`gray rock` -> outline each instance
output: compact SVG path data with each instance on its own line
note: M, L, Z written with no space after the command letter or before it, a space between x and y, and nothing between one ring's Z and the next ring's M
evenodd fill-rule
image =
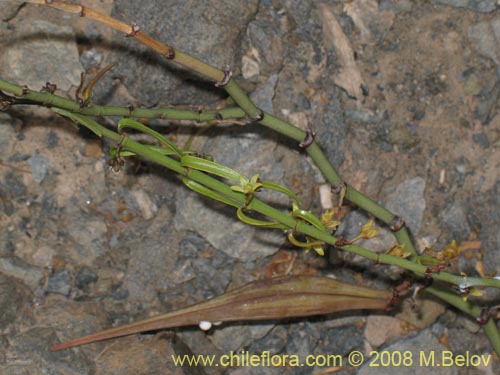
M80 58L81 63L85 69L85 70L89 70L93 67L99 67L103 59L103 57L102 53L94 49L90 49L83 52Z
M24 315L20 312L25 308L25 306L30 304L30 299L32 298L31 291L22 283L18 279L4 275L3 273L0 273L0 329L4 330L12 323L15 321L17 317Z
M287 343L288 337L288 328L286 324L278 324L263 337L252 342L248 350L252 353L261 353L268 350L273 354L281 353L285 348Z
M381 11L386 10L391 10L397 12L410 12L415 4L413 1L409 0L381 0L379 4L379 8Z
M150 197L147 192L141 189L136 189L132 191L133 198L134 197L138 207L141 213L142 218L145 220L149 220L153 218L156 214L158 210L156 203Z
M423 369L429 370L430 367L425 366L420 360L422 354L427 358L434 353L435 357L435 363L441 364L441 352L451 350L441 344L437 338L428 330L424 330L417 335L406 340L401 340L383 349L389 353L399 352L403 356L406 351L410 352L412 361L406 366L396 366L392 365L384 366L371 366L368 364L372 361L366 356L364 364L358 371L357 375L394 375L398 374L409 375L415 375L422 374ZM432 368L432 374L445 375L456 375L457 373L455 366L436 366Z
M204 239L191 233L179 243L179 257L177 263L176 269L182 268L185 275L184 280L178 280L178 284L184 284L187 278L197 292L191 295L199 294L200 299L207 299L224 293L231 279L231 271L234 266L235 260L227 255L223 252L215 249ZM206 251L210 251L210 257L204 256Z
M272 100L274 96L274 92L278 78L278 74L272 74L269 78L263 85L258 86L255 90L250 96L250 98L254 103L257 107L264 111L269 113L274 114L274 109L273 105Z
M426 205L424 197L424 192L426 183L424 179L420 177L416 177L411 179L403 181L398 186L386 189L383 195L383 200L385 203L385 207L396 214L400 215L404 218L406 225L414 235L418 234Z
M439 217L445 226L450 237L458 241L467 239L469 235L471 230L465 213L467 211L460 202L454 201L442 211L439 215Z
M58 145L59 139L57 133L52 130L50 130L47 136L47 147L50 149L54 148Z
M139 2L131 0L120 0L115 2L112 15L129 23L135 22L146 32L156 38L198 58L218 68L230 67L234 68L239 60L237 52L241 28L248 23L256 11L257 1L233 1L229 0L210 2L195 0L185 1L173 0L165 1L153 11ZM157 103L167 104L198 103L213 101L218 98L217 92L211 83L179 68L141 46L138 42L117 33L114 39L117 46L108 58L111 61L127 61L113 69L114 74L120 76L131 93L147 106ZM189 19L197 22L185 22Z
M0 3L0 19L3 21L7 21L14 17L17 13L22 3L18 1L3 1L1 2Z
M305 361L306 357L312 353L317 344L320 339L320 333L316 325L308 322L299 322L290 326L289 331L289 339L286 346L286 353L292 353L298 356L301 361ZM309 373L310 369L306 372Z
M89 215L73 207L73 209L66 210L62 216L61 220L66 224L61 231L67 235L73 242L68 250L67 255L71 257L76 264L89 264L104 253L106 246L106 232L107 230L105 222L102 217Z
M424 329L434 323L442 314L446 312L446 306L436 300L423 296L416 299L416 307L412 308L409 304L403 304L401 311L395 316L399 319L406 322L419 329Z
M492 12L498 8L498 2L495 0L432 0L433 3L447 5L460 8L465 8L473 10L479 12L487 13Z
M473 141L478 144L482 146L485 149L490 147L490 143L487 134L484 132L480 132L482 133L474 134L473 137Z
M25 198L27 192L27 188L24 184L19 174L9 169L4 175L3 183L3 187L11 199Z
M149 226L143 238L139 237L127 242L130 249L130 253L127 266L127 270L121 288L129 292L128 300L132 302L140 301L145 304L153 300L157 296L158 291L166 289L171 285L171 276L178 254L178 248L179 236L171 225L164 225L171 220L170 212L163 207L158 212L154 219L149 222Z
M88 289L89 284L96 282L98 278L97 274L91 269L88 267L83 266L78 272L75 277L75 286L80 289L84 290Z
M500 206L500 178L493 188L483 193L473 195L469 204L470 207L474 207L474 213L477 217L475 225L479 225L481 229L479 233L479 238L485 251L483 253L484 256L483 261L485 268L485 273L495 272L500 261L500 252L496 250L500 248L500 233L498 229L500 226L500 213L498 209Z
M249 46L257 49L261 57L260 66L260 72L265 76L276 72L281 65L285 54L283 40L283 34L278 25L274 23L270 23L264 19L258 19L253 21L248 25L247 32Z
M52 330L56 329L58 334L56 339L47 334L48 339L42 347L42 356L51 353L46 349L51 345L71 338L80 337L103 329L109 327L110 323L103 308L102 302L89 302L85 303L72 301L58 294L50 294L33 310L34 318L33 326L51 328ZM88 351L97 353L103 346L102 343L82 348L84 353ZM58 358L67 358L76 352L72 351L53 353Z
M13 125L14 125L14 121L11 118L7 113L0 112L0 155L10 155L11 148L16 135Z
M71 375L88 374L121 374L140 373L136 366L140 366L148 373L156 373L147 366L156 366L161 373L171 373L164 367L159 366L159 358L165 358L168 354L158 349L169 342L166 340L158 340L147 337L143 339L137 336L84 346L76 349L53 352L48 351L49 346L62 341L110 328L111 324L106 317L104 305L101 300L99 303L85 302L73 302L56 295L49 295L43 304L36 309L36 322L32 325L44 329L31 329L16 336L12 341L11 351L9 360L9 364L20 363L15 359L20 358L22 363L31 363L36 364L39 370L32 373L65 374ZM147 359L148 365L141 363L139 357ZM111 344L110 350L102 350ZM35 334L39 336L36 340Z
M79 62L79 57L74 32L71 28L53 24L43 20L27 20L19 23L16 28L16 32L8 47L1 56L0 73L3 78L22 85L26 84L30 89L39 90L48 82L55 83L61 90L67 90L72 86L78 86L80 79L80 74L83 69ZM36 61L36 64L27 64L26 61Z
M213 334L209 337L213 343L224 352L228 352L232 351L237 352L242 348L251 344L256 340L263 337L273 328L274 324L247 324L243 325L230 325L213 328Z
M477 96L480 100L477 106L475 117L479 119L483 125L488 124L492 118L496 116L496 104L500 95L500 71L498 68L497 71L491 78L487 79L485 84L480 90ZM489 148L489 141L487 135L479 135L480 136L478 140L480 144L483 143ZM473 135L477 137L478 135Z
M325 95L329 102L326 104L321 102L321 99L312 103L313 113L313 120L314 128L317 133L316 141L320 144L326 155L333 165L338 168L343 163L345 147L349 126L343 118L343 113L342 106L336 94L329 88Z
M291 16L293 18L294 22L300 25L308 22L310 18L310 14L314 3L312 2L300 0L285 0L283 3L286 10Z
M22 374L31 373L36 374L75 375L85 373L92 373L93 366L83 353L78 353L50 352L47 347L58 340L55 332L52 328L35 326L19 334L11 340L9 349L7 353L7 357L9 365L6 371L1 374Z
M376 348L404 335L404 331L400 320L390 316L378 315L374 314L367 317L365 329L364 333L367 340L372 346Z
M44 156L37 153L34 153L31 158L30 161L31 168L33 177L36 182L41 183L45 178L49 169L50 161Z
M238 221L235 209L225 207L208 199L201 197L197 194L181 190L178 194L178 203L174 225L178 230L185 229L196 232L205 238L215 247L230 256L244 261L257 259L274 254L283 240L281 233L264 229L258 229Z
M471 44L480 54L493 60L498 65L500 65L500 59L499 48L497 41L500 36L500 18L497 17L490 20L480 22L470 27L468 31L468 38Z
M185 374L188 372L181 371L180 366L176 366L170 359L174 353L170 341L160 334L158 337L152 337L142 338L135 336L120 339L96 358L96 374L116 374L125 375L148 374ZM196 371L190 372L196 374ZM197 367L193 366L191 369Z
M344 355L355 349L359 349L362 345L364 341L362 328L355 325L343 325L338 327L332 328L320 329L320 342L318 343L317 350L324 352L334 353Z
M71 288L71 276L68 270L64 270L51 276L48 281L47 292L61 294L66 296L70 294Z
M25 284L29 286L31 290L38 290L41 282L44 277L43 271L39 268L27 264L20 259L16 257L9 257L5 258L0 258L0 272L6 275L22 280Z

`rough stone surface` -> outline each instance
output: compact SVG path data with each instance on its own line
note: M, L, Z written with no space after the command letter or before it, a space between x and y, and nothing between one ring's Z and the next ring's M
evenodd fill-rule
M16 257L5 257L0 259L0 271L6 275L10 276L15 277L21 280L26 284L33 290L38 289L43 278L43 272L40 268L31 266L32 265L27 264L20 259Z
M174 368L170 354L221 355L231 350L301 356L339 354L345 360L351 351L387 350L392 353L403 350L493 353L481 327L458 311L417 294L415 309L405 302L393 312L358 312L248 324L239 321L204 332L193 326L111 340L53 354L46 349L55 343L177 309L211 298L252 280L287 274L327 275L355 283L389 289L401 282L402 270L331 249L330 254L344 255L343 263L328 264L326 259L291 247L282 232L256 228L236 222L235 208L226 209L188 190L174 173L144 160L128 158L119 174L108 169L109 149L117 144L98 138L35 106L12 106L0 118L0 374L197 374L311 375L334 371L335 366L230 368ZM296 0L270 1L181 1L153 2L90 0L85 4L115 16L218 67L232 69L234 78L259 106L305 130L309 127L344 181L404 216L419 246L439 247L455 238L471 248L449 266L450 273L474 275L498 272L500 240L498 233L500 193L498 98L500 91L497 14L489 13L499 2L476 0L423 1L367 0L317 2ZM233 105L222 101L225 91L213 88L213 82L190 73L139 46L134 40L87 19L28 3L19 9L0 9L0 77L39 90L47 80L58 85L58 94L73 99L82 69L87 70L87 81L110 62L118 64L95 85L92 101L126 106L180 104L186 109ZM181 146L191 141L191 148L245 173L286 185L300 195L303 208L321 214L318 187L325 179L296 141L280 136L258 124L211 126L151 118L147 123ZM499 362L495 359L488 368L378 368L384 373L499 374ZM356 209L345 217L338 235L355 236L369 216ZM356 243L383 252L395 242L392 232L383 229L379 238ZM291 208L287 198L262 191L257 194L283 210ZM495 305L500 299L490 287L477 304ZM355 98L338 83L352 82L353 75L360 77ZM340 24L333 38L324 24L326 12ZM373 366L342 369L339 373L374 373ZM119 118L95 119L111 128ZM144 143L154 140L131 132L129 136ZM344 41L343 49L333 42Z
M368 361L358 370L357 374L361 375L384 374L390 375L395 374L400 374L409 375L422 373L422 367L417 359L424 347L426 353L432 352L439 353L447 349L444 345L443 346L433 334L428 330L424 330L416 336L393 344L384 348L388 352L392 352L397 351L402 353L406 351L411 351L413 360L411 366L402 368L398 366L383 366L385 367L370 366ZM452 366L444 366L442 367L438 367L432 370L432 373L443 375L452 375L457 374L456 369Z
M39 90L44 87L47 81L52 83L57 82L57 86L63 90L68 90L71 85L78 86L80 74L82 70L79 60L77 48L74 41L75 35L71 28L59 26L53 23L42 20L31 20L31 21L19 24L17 29L22 31L14 34L15 38L11 39L11 43L1 58L2 62L0 69L2 76L15 82L26 85L35 90ZM31 61L37 64L26 63Z
M365 336L369 343L374 347L378 347L388 343L392 340L400 337L403 335L403 331L401 321L392 317L382 316L368 316L365 331ZM384 327L384 329L380 329L380 327Z
M60 272L55 274L51 277L49 279L47 288L47 292L52 293L56 293L64 295L68 295L71 289L71 277L70 273L66 270Z
M0 328L5 329L16 320L16 316L23 316L22 311L25 310L25 305L29 304L30 294L28 287L15 278L9 277L0 272Z
M409 304L404 305L400 312L397 315L398 318L420 329L428 327L432 324L446 311L446 307L441 303L429 298L422 297L422 298L417 299L415 309Z
M128 246L130 251L127 270L123 283L123 288L129 292L129 300L134 301L141 301L148 302L154 299L159 291L168 287L168 278L166 274L171 271L176 257L176 242L172 240L177 236L173 228L165 228L163 223L167 221L171 214L165 209L155 217L155 222L151 224L144 238L139 237L134 241L130 241Z
M34 180L39 183L41 183L45 178L47 174L50 165L48 159L46 158L42 155L35 153L31 158L30 160L31 168Z
M426 184L424 179L420 177L415 178L404 181L394 188L389 188L385 194L384 201L387 208L396 214L400 215L404 218L406 225L414 236L418 234L426 205L424 194Z
M16 1L2 1L0 4L0 12L2 21L6 21L14 17L18 10L20 6L20 3Z
M473 10L479 12L483 12L487 13L492 12L498 8L498 2L494 0L432 0L433 3L447 5L460 8L465 8Z
M468 38L476 50L481 54L492 59L498 66L500 63L498 52L498 46L495 42L500 32L500 18L493 18L492 20L480 22L471 26L468 32Z
M13 121L9 115L4 113L0 113L0 154L5 155L10 154L10 152L12 145L11 139L13 139L15 135L15 131L13 125Z
M169 341L165 338L160 337L152 337L142 340L136 337L130 337L120 341L101 356L96 362L96 373L101 374L106 374L117 373L127 375L132 375L141 373L156 374L173 374L182 373L173 364L171 360L165 360L175 353Z
M440 217L452 238L458 241L464 240L468 238L471 230L468 221L466 214L468 210L462 206L459 202L454 202L449 206L447 207L441 212Z
M256 11L257 1L236 2L232 1L220 1L211 4L201 1L181 2L174 0L165 2L153 12L136 1L117 0L113 9L113 15L121 19L135 22L145 31L165 43L173 45L182 50L219 68L234 67L238 61L236 51L238 47L240 31ZM209 81L204 83L191 74L184 72L176 66L167 63L160 57L139 46L135 41L116 33L114 40L117 47L109 57L109 61L128 61L114 69L115 74L122 77L127 88L145 105L160 104L185 104L197 102L213 101L219 97L213 89L213 83ZM185 22L189 19L197 22Z

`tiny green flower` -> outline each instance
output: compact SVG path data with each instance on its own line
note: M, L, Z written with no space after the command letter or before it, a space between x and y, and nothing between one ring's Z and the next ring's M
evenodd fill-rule
M334 220L334 218L338 213L338 207L334 207L336 208L329 209L324 212L320 217L320 220L323 225L328 229L334 230L342 223L338 220Z
M412 254L408 251L405 251L405 244L399 244L395 243L391 248L386 251L386 255L387 254L401 258L406 258L410 256Z
M375 223L374 219L369 219L362 227L360 232L356 237L349 241L352 243L361 239L370 239L378 236L379 231L379 227L375 227Z
M360 237L366 239L377 237L379 232L379 228L375 227L375 223L374 219L369 219L366 224L362 226Z

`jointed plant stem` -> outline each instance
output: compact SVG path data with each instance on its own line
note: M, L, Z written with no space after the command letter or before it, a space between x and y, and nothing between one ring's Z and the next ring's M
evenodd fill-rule
M70 4L57 0L32 0L28 2L43 4L87 17L106 24L141 42L159 53L164 57L181 65L216 82L221 82L226 78L226 73L174 48L157 41L146 34L136 25L129 25L83 6ZM177 161L126 138L123 145L136 154L143 156L226 196L241 204L245 204L245 195L233 191L222 182L196 170L189 170L183 167ZM255 105L237 84L233 78L222 85L234 101L251 119L299 142L305 139L308 133L259 109ZM427 267L413 261L418 255L406 229L403 225L394 230L397 241L405 245L405 249L410 252L412 258L408 260L384 254L379 255L355 245L344 246L342 249L361 255L380 263L393 264L412 271L420 276L427 275ZM337 238L302 221L297 223L293 217L277 210L254 198L248 207L307 235L331 244L337 243ZM390 224L396 217L393 213L348 185L345 192L347 199L386 224ZM316 143L307 144L306 151L331 185L336 187L344 182ZM479 316L478 309L450 291L439 289L433 286L428 291L470 315ZM497 353L500 353L500 336L493 320L489 319L485 327L485 331ZM467 278L467 286L489 286L500 287L500 283L497 279L475 278ZM443 272L431 274L432 279L460 285L462 278ZM88 116L90 109L72 108L60 98L54 96L48 104L75 111ZM19 88L3 81L0 88L21 97L24 93ZM121 136L103 127L103 135L118 142ZM41 102L39 93L28 93L26 99ZM111 109L99 108L104 112L92 114L111 114ZM133 117L146 117L135 111ZM241 116L241 112L234 112L232 116ZM127 114L120 113L121 116L132 116L131 113ZM182 115L178 111L176 115Z
M289 228L329 244L335 246L339 239L326 231L321 230L303 221L298 221L291 215L278 210L254 197L251 202L246 204L246 195L233 190L225 183L198 170L182 166L180 162L170 157L161 154L147 146L139 143L127 137L123 138L123 136L87 118L87 121L92 121L92 130L97 129L100 134L105 137L121 144L122 148L161 165L210 189L225 196L241 206L247 205L247 208L283 224ZM413 272L421 276L426 275L427 267L409 260L387 254L379 254L357 245L344 245L341 249L364 257L381 264L395 265ZM468 286L495 287L500 289L500 280L494 279L466 277ZM442 272L432 274L433 280L458 285L464 281L464 277Z
M87 17L103 23L139 41L157 52L164 57L216 82L222 81L225 76L225 72L210 65L190 55L173 48L154 39L145 33L136 25L130 25L80 5L69 4L63 1L55 0L49 2L41 0L31 0L30 2L47 5L62 10L78 14L83 17ZM303 140L307 133L293 125L278 119L270 114L260 111L232 77L223 87L239 107L253 119L258 119L257 122L278 132L298 141ZM374 201L349 186L347 188L346 198L383 222L387 224L396 216ZM342 182L338 174L317 144L313 143L307 150L314 162L322 172L329 183L335 186ZM413 245L408 251L414 251ZM263 113L263 119L259 118Z
M122 142L124 148L129 150L136 154L166 167L175 172L222 194L240 205L245 204L245 195L234 191L226 184L200 171L182 167L179 162L169 157L162 155L146 146L128 138L122 139L121 135L100 125L95 123L102 135L116 142ZM334 245L339 239L326 232L318 229L302 221L297 222L291 215L280 211L255 198L248 204L248 208L284 224L294 230L330 244ZM405 259L385 254L378 254L357 245L346 245L341 249L375 261L381 264L395 265L411 271L420 276L425 275L427 267ZM439 286L430 286L425 290L475 318L479 317L482 310L449 290ZM490 319L484 327L487 336L496 352L500 354L500 336L494 321ZM463 281L463 277L457 276L444 272L432 274L432 280L458 285ZM475 278L467 278L468 285L475 286L488 286L500 288L500 281L495 279ZM404 244L410 239L402 239Z
M182 120L204 122L215 120L220 117L226 120L232 120L240 119L246 116L245 112L241 109L237 107L230 107L219 110L193 110L166 108L149 109L141 108L134 108L110 106L103 106L90 103L86 106L82 107L75 101L47 92L38 92L0 79L0 90L11 93L16 96L15 101L19 104L24 101L28 104L35 102L39 105L51 106L64 109L84 115L95 116L118 116L136 118L156 118L168 120Z

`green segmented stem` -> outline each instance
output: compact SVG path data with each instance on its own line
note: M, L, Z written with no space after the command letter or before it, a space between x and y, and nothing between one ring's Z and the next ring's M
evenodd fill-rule
M34 0L30 1L86 16L123 32L158 52L163 56L216 81L221 81L225 76L224 72L174 48L164 45L142 32L138 32L126 24L88 8L55 0L51 1ZM395 215L374 201L349 186L346 191L346 198L383 222L388 224L394 219ZM423 266L408 260L390 256L386 254L374 255L367 250L353 245L349 245L341 248L375 260L380 263L395 264L412 271L419 275L423 275L426 271ZM123 143L127 150L157 162L183 175L187 175L187 170L174 160L146 147L142 149L129 139L124 139ZM317 144L313 142L306 150L331 185L338 186L342 181L335 169L329 162ZM236 83L233 78L227 83L225 89L239 107L252 118L260 118L262 113ZM264 116L259 123L298 141L304 139L306 133L299 129L264 112ZM277 219L278 214L265 206L259 207L262 203L253 198L248 207L252 209L262 208L263 214L287 225L293 225L294 219L288 216ZM427 289L467 313L476 313L470 309L470 304L463 305L457 302L456 297L449 291L440 293L432 287ZM416 257L417 253L406 229L403 227L395 233L398 242L405 244L405 249L412 253L412 260ZM3 81L0 85L1 89L11 92L26 99L40 102L41 96L31 92L20 91L12 85ZM500 354L500 341L498 332L491 318L486 325L485 330L496 351ZM223 183L215 179L210 179L200 171L193 170L189 174L189 178L204 180L206 182L195 181L217 191L217 184ZM300 221L295 229L313 237L315 232L319 237L326 236L324 232L304 221ZM449 282L460 285L460 277L441 272L431 275L433 279ZM494 279L468 278L469 285L493 286L498 287L498 280ZM45 95L44 98L51 100L41 104L55 106L64 104L58 97ZM98 130L91 122L89 128L98 135L111 136L102 129ZM229 195L238 193L227 187L218 186ZM330 243L334 237L330 236L326 242ZM81 123L74 115L73 119ZM237 201L245 197L240 195Z

